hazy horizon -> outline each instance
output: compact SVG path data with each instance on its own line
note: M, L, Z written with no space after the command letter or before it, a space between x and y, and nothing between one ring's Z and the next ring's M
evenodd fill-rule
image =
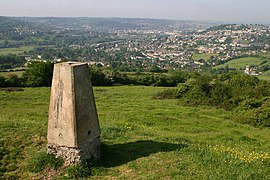
M108 17L131 18L142 18L161 19L184 20L215 22L259 23L270 23L270 14L268 8L270 5L270 1L266 0L228 0L224 1L206 0L139 0L135 1L121 0L116 0L112 1L104 0L95 1L91 0L79 0L75 1L69 0L49 0L45 1L39 0L27 0L23 1L17 0L5 0L0 7L1 16L39 17Z

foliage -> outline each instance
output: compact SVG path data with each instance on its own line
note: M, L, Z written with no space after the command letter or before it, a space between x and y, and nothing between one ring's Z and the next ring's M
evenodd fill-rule
M205 75L195 74L188 79L186 83L180 85L175 89L166 90L160 93L156 94L155 98L176 98L180 99L180 103L184 105L204 105L211 106L228 110L232 110L236 109L235 112L238 115L240 110L242 118L238 117L238 121L244 123L248 123L257 126L263 126L268 127L270 124L269 118L270 114L269 100L264 99L270 95L270 84L266 81L260 80L256 77L242 74L228 73L229 74L215 75Z
M7 87L6 78L2 76L0 76L0 87Z
M122 85L142 85L151 86L149 85L157 86L161 86L170 87L177 86L178 83L182 83L186 81L188 79L189 73L187 72L182 71L178 70L176 71L172 71L168 74L156 73L134 74L133 75L133 76L122 73L114 69L113 70L109 69L98 68L93 66L90 66L90 72L92 84L95 86L101 86Z
M105 86L110 84L110 82L108 78L106 77L105 73L102 72L101 69L96 68L92 67L90 67L90 75L93 87L94 86Z
M253 126L260 127L270 127L270 100L268 96L267 98L259 99L254 99L256 98L246 100L241 103L237 108L235 111L237 115L237 120L238 122L252 124Z
M157 86L161 86L170 87L177 86L178 83L182 83L186 81L189 77L190 73L184 71L176 70L165 74L161 73L149 73L129 74L121 72L115 69L100 68L93 66L89 66L89 70L92 83L93 86L101 86L124 85L142 85L151 86L149 85ZM22 78L17 76L18 75L12 74L7 77L8 78L0 76L0 87L23 87L21 86L31 87L50 86L52 81L53 67L53 63L49 62L32 62L29 66L29 68L22 74Z
M22 78L24 81L26 86L34 87L47 86L51 86L53 73L53 63L49 62L31 62L33 63L29 64L29 68L23 73Z
M165 71L163 70L159 67L154 65L150 67L149 72L160 73Z
M21 56L17 56L16 54L9 54L5 55L0 55L0 70L3 69L7 69L15 67L22 66L25 62L25 57Z
M13 86L18 87L22 87L23 85L23 79L18 77L16 74L13 74L9 75L5 82L3 87L15 87Z
M9 74L7 78L2 76L0 76L0 87L20 87L24 86L24 84L23 79L19 77L15 74Z
M178 89L177 90L173 89L167 89L161 92L158 92L154 97L158 99L169 99L178 98L176 97L178 93L175 91L178 91ZM181 90L181 88L179 88L180 92Z

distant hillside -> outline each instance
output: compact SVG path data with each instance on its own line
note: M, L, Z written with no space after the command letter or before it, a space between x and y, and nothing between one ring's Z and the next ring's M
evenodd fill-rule
M22 20L26 22L38 23L56 27L68 28L72 28L76 29L81 28L87 28L101 30L127 30L132 29L143 30L147 29L148 30L169 30L188 31L192 31L200 29L205 29L215 24L201 22L189 21L164 20L156 19L150 19L128 18L99 18L77 17L21 17L16 19Z
M20 20L9 17L4 17L0 16L0 39L1 39L16 31L19 28L25 28L26 26L30 24L31 23Z
M52 30L49 26L36 23L28 21L24 21L24 20L20 18L10 17L2 17L4 16L0 17L0 48L16 48L24 46L41 45L48 45L55 40L49 38Z
M22 18L10 17L0 16L0 35L4 36L3 32L7 31L11 31L14 32L19 30L17 29L27 29L32 28L30 29L37 28L44 28L44 26L40 26L39 24L29 21L22 20L24 19Z
M221 31L228 30L244 30L248 29L253 26L267 27L267 25L261 24L247 24L249 25L245 24L219 24L221 25L212 26L206 29L206 32L212 31L216 31L221 30Z
M26 23L26 22L10 17L8 17L0 16L0 30L4 28L12 28L25 25Z

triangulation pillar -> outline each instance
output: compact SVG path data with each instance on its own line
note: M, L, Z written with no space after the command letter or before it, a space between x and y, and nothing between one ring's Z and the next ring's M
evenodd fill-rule
M62 157L67 164L83 162L88 159L100 159L100 129L92 87L89 72L88 65L84 63L70 62L64 62L66 63L55 64L54 69L50 100L49 116L48 123L48 132L47 136L48 144L48 153L53 154L57 157Z

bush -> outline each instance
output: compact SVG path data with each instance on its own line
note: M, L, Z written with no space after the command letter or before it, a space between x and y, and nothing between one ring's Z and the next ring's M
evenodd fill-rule
M23 82L22 78L20 78L16 75L15 74L11 74L10 76L9 74L7 81L6 79L6 83L7 87L21 87L23 86Z
M169 89L165 90L156 94L154 97L154 98L159 99L171 99L176 98L175 95L176 97L176 93L174 89Z
M256 100L258 99L253 99L247 100L240 105L235 111L236 115L238 116L237 121L243 123L250 124L257 127L270 127L270 99L268 98L263 98L265 99Z
M171 86L176 86L180 83L184 83L189 79L190 75L190 73L188 72L177 70L170 72L169 75L173 85Z
M233 97L232 88L226 82L222 82L218 81L214 83L213 83L211 88L210 97L210 104L218 108L231 109L235 107L235 103L232 99Z
M105 86L110 85L110 81L106 76L106 74L100 69L92 67L90 67L89 70L92 83L93 86Z
M189 75L189 73L181 71L173 71L168 74L157 73L153 74L154 73L148 74L150 73L142 74L136 74L133 76L129 76L116 70L107 69L90 66L90 72L92 84L95 86L99 86L122 85L127 85L131 84L136 85L143 85L148 86L152 85L155 86L159 86L172 87L177 86L177 84L185 82Z
M263 102L260 98L260 100L253 98L249 99L248 99L244 101L240 104L236 110L239 111L243 111L250 110L261 107L263 104Z
M54 64L50 62L33 62L29 65L29 69L28 69L23 73L22 78L24 79L25 85L26 86L34 87L47 86L51 86L53 73L53 66Z
M0 76L0 87L7 87L7 85L6 78L2 76Z
M270 127L270 108L269 106L267 107L262 107L257 109L254 114L255 126L262 127Z
M270 125L270 99L266 97L270 96L270 86L269 82L264 81L260 80L256 77L246 75L227 73L229 74L214 76L216 75L207 75L193 74L185 83L179 84L177 88L163 91L157 94L156 97L161 99L168 98L177 98L181 100L179 104L191 106L196 105L206 105L224 109L229 110L234 110L238 122L252 124L250 125L269 127Z

